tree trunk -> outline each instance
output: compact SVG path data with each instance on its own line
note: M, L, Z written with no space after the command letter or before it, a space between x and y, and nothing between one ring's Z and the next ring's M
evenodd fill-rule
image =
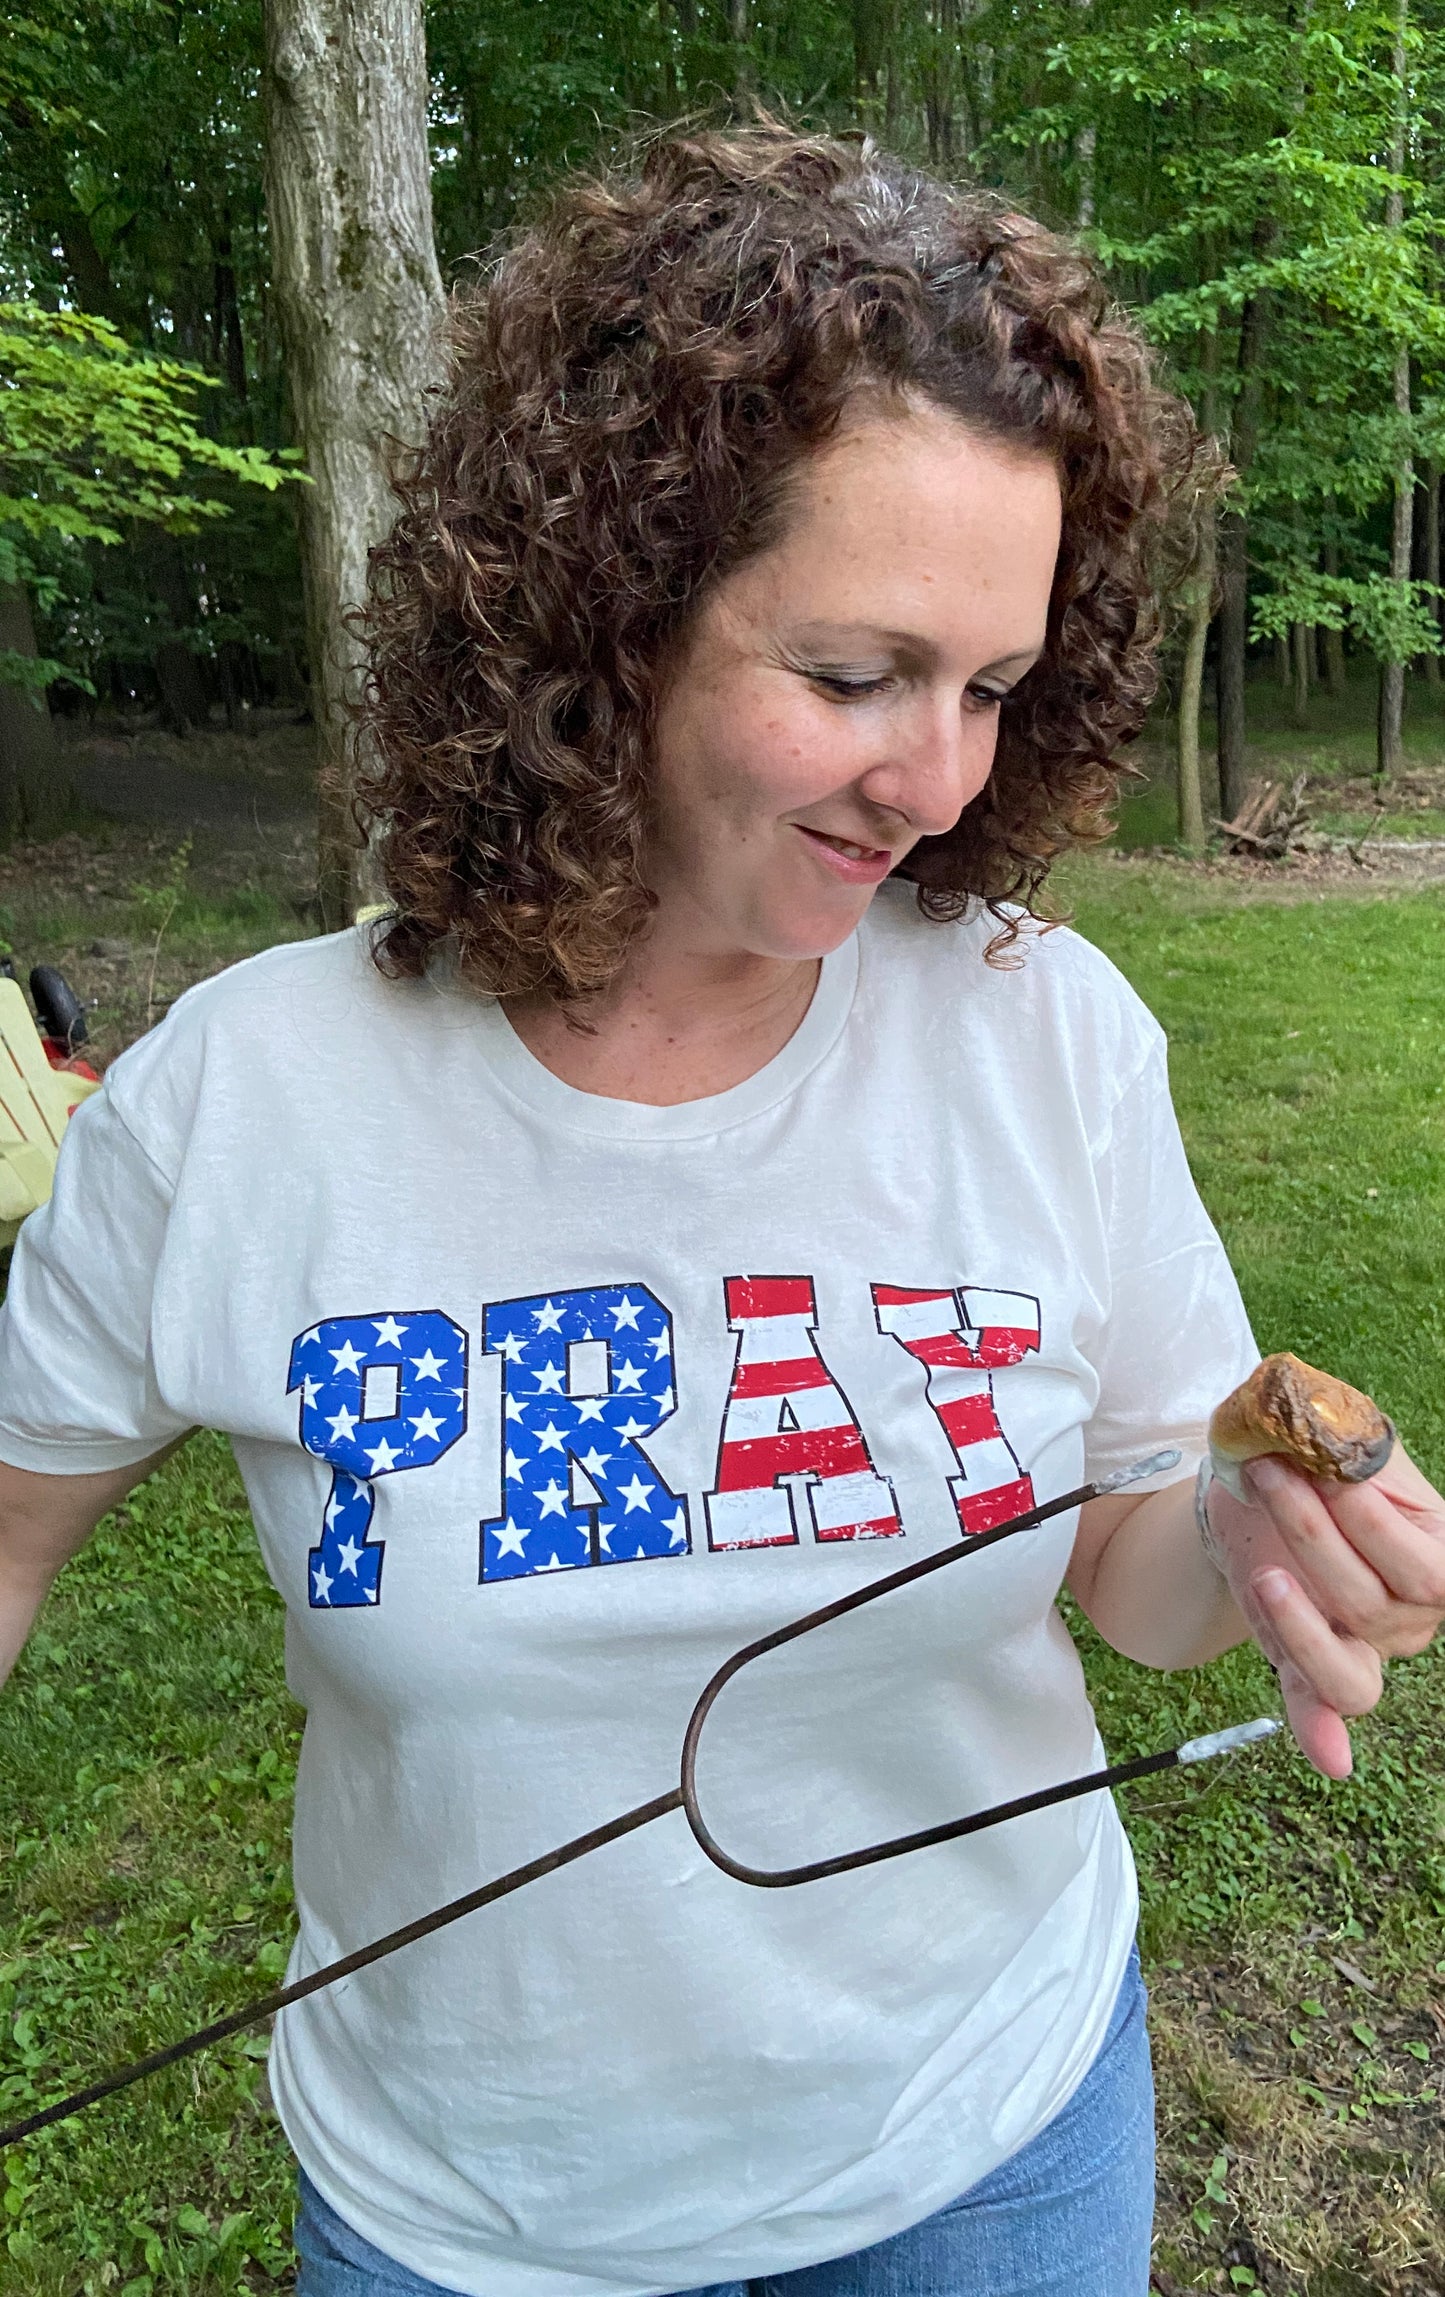
M887 71L884 116L884 139L890 149L896 148L903 116L904 76L895 41L890 43L887 59Z
M1426 465L1424 479L1422 576L1425 582L1438 589L1441 572L1441 474L1439 465L1433 461ZM1433 688L1441 684L1440 655L1431 652L1424 657L1424 673L1426 681ZM1438 625L1440 601L1431 596L1431 610Z
M318 844L318 888L324 926L348 923L355 906L358 857L349 804L351 746L348 707L358 691L359 661L342 619L364 596L368 550L387 532L396 510L387 481L390 441L415 442L424 423L423 394L438 372L438 329L444 301L433 241L426 117L427 81L421 0L266 0L267 199L274 283L291 405L312 485L303 491L301 522L313 699L322 779Z
M750 0L728 0L728 17L730 37L734 48L734 97L743 101L750 95L753 85L752 60L750 46Z
M1403 660L1384 660L1380 666L1380 676L1375 783L1377 789L1400 771L1403 761L1403 712L1406 665ZM1413 463L1408 451L1402 457L1396 472L1393 507L1390 573L1392 581L1408 584L1411 568L1414 484ZM1407 418L1411 411L1410 359L1408 349L1401 347L1395 362L1394 400L1397 413Z
M1326 626L1323 631L1324 671L1325 688L1331 699L1341 699L1345 693L1346 671L1343 630ZM1337 577L1339 573L1339 554L1337 542L1332 539L1326 541L1323 547L1323 569L1327 576ZM1333 511L1333 497L1329 506Z
M1212 510L1207 513L1200 541L1199 558L1189 593L1184 657L1181 673L1177 729L1178 755L1178 828L1180 843L1191 853L1203 852L1206 838L1200 767L1200 712L1207 638L1212 615L1216 562L1215 520Z
M125 320L106 260L97 248L88 217L74 203L68 193L61 194L55 228L80 308L120 326Z
M1221 817L1228 822L1236 819L1244 803L1246 791L1246 753L1245 672L1247 653L1247 524L1242 514L1229 510L1220 521L1219 544L1220 603L1217 666L1217 751Z
M1247 737L1245 695L1248 625L1248 550L1246 514L1231 510L1221 522L1219 556L1221 594L1218 648L1218 761L1221 814L1226 821L1236 819L1245 797ZM1236 364L1237 390L1230 436L1230 457L1241 478L1246 477L1254 456L1258 436L1260 372L1270 317L1268 291L1259 291L1246 301L1241 311ZM1256 258L1265 256L1272 245L1278 229L1271 218L1258 221L1251 239Z
M213 243L213 355L216 366L223 367L230 387L237 399L244 404L248 395L245 350L234 263L231 225L228 215L223 221Z
M1324 653L1324 679L1326 691L1332 700L1344 697L1346 683L1346 670L1343 631L1328 626L1323 633Z
M955 39L960 0L935 0L926 12L926 20L934 35L923 77L924 112L931 165L947 169L953 161L957 141L956 104L957 99Z
M1311 677L1311 658L1314 640L1313 626L1298 621L1291 626L1292 676L1292 712L1295 726L1306 728L1309 722L1308 706Z
M185 739L192 727L203 729L208 724L209 711L197 659L183 640L173 638L163 641L156 649L153 664L160 696L160 712L165 729L178 738Z
M871 112L877 109L889 49L893 9L891 0L851 0L851 21L853 38L855 98L860 110Z
M1380 666L1375 785L1377 789L1401 769L1405 661L1384 660ZM1401 449L1395 473L1390 568L1391 581L1408 584L1412 563L1413 502L1415 481L1413 459L1407 442ZM1396 85L1396 118L1390 158L1392 172L1397 179L1403 175L1407 154L1408 103L1407 64L1408 0L1396 0L1396 19L1392 69ZM1393 378L1393 398L1396 415L1407 424L1412 411L1409 345L1401 342L1396 349ZM1398 233L1403 227L1403 194L1398 187L1387 193L1385 219L1387 229Z
M0 841L42 813L46 797L54 794L59 761L58 742L45 695L0 679ZM35 659L37 648L29 598L22 586L0 585L0 651Z
M995 59L992 45L981 41L975 50L973 110L975 143L980 146L992 138L995 92ZM975 0L973 14L982 14L981 0Z
M1094 122L1087 122L1078 129L1074 141L1076 192L1075 224L1078 230L1091 229L1096 220L1096 187L1097 132ZM1087 15L1092 8L1092 0L1073 0L1074 9Z
M1080 128L1075 140L1075 162L1077 183L1076 228L1082 231L1092 228L1096 219L1095 188L1096 156L1096 127L1090 122Z

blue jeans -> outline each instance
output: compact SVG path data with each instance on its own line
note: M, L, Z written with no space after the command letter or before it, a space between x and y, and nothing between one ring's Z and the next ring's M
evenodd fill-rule
M1136 1953L1131 1958L1100 2053L1073 2098L1041 2133L957 2200L911 2229L850 2256L752 2281L721 2284L680 2297L1147 2297L1154 2200L1153 2088L1145 2020L1145 1995ZM383 2256L333 2213L302 2173L296 2238L301 2264L296 2297L456 2297Z

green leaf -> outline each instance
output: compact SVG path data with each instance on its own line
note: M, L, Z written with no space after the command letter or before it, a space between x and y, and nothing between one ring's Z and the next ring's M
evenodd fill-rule
M213 438L196 420L196 395L217 388L216 379L196 368L134 348L105 320L74 310L49 311L29 302L0 302L0 524L36 542L88 540L114 546L137 520L183 534L230 513L220 495L197 492L197 482L225 480L270 491L289 483L307 483L299 470L258 446L230 446Z

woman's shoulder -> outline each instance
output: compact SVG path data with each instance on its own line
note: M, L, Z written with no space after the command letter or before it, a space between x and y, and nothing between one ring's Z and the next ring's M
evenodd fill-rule
M1162 1031L1140 997L1107 954L1067 924L1043 924L1016 908L1006 908L1001 918L977 902L957 921L937 922L921 914L914 887L895 880L882 889L865 923L864 962L893 992L924 1000L930 1009L953 1008L971 1029L995 1027L1007 1032L1057 1028L1074 1038L1137 1041L1141 1052L1162 1042ZM991 946L1010 923L1017 929L1015 940L991 954Z
M317 1078L340 1062L350 1072L385 1057L387 1042L404 1034L409 1011L426 992L419 984L393 982L382 976L372 957L370 931L363 925L340 933L273 946L189 987L149 1032L119 1056L106 1072L105 1089L116 1110L163 1166L168 1161L163 1144L186 1136L203 1095L220 1095L240 1111L274 1112L289 1078Z
M273 945L191 985L171 1006L155 1027L124 1054L115 1066L132 1065L148 1050L163 1046L173 1058L184 1043L222 1038L238 1044L253 1040L270 1045L280 1038L328 1035L353 1016L374 1027L377 1006L394 1002L402 985L387 982L372 960L370 928L358 925L338 933Z

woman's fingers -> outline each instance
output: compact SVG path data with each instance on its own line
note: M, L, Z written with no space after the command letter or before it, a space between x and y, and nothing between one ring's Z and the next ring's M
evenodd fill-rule
M1272 1458L1253 1462L1248 1479L1298 1570L1306 1589L1334 1623L1360 1635L1383 1614L1392 1600L1392 1590L1367 1558L1353 1545L1324 1502L1315 1483L1297 1471Z
M1247 1507L1216 1486L1212 1518L1222 1538L1232 1586L1265 1653L1277 1667L1292 1730L1306 1757L1327 1776L1345 1778L1352 1767L1345 1718L1367 1712L1378 1702L1383 1685L1382 1658L1425 1650L1445 1618L1445 1502L1398 1446L1383 1470L1364 1485L1321 1484L1281 1458L1260 1458L1243 1470L1252 1491Z
M1261 1459L1245 1471L1310 1594L1333 1622L1391 1655L1423 1650L1445 1616L1445 1512L1438 1496L1402 1453L1378 1477L1365 1485L1323 1486L1278 1459Z
M1290 1573L1272 1565L1254 1573L1248 1587L1260 1615L1259 1641L1278 1669L1292 1729L1308 1759L1329 1776L1345 1777L1350 1769L1349 1741L1342 1717L1370 1712L1381 1696L1383 1672L1379 1654L1360 1638L1337 1631Z
M1352 1752L1347 1728L1339 1713L1320 1700L1309 1684L1291 1667L1280 1669L1280 1682L1290 1729L1301 1751L1316 1770L1335 1780L1347 1779L1352 1773Z

